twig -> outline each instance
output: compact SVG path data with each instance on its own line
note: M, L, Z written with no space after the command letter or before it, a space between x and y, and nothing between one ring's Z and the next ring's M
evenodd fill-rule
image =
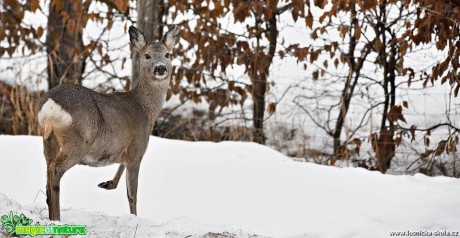
M34 201L34 204L36 202L36 198L37 198L39 193L41 192L42 193L46 196L47 196L46 193L45 193L40 189L39 189L36 194Z
M450 128L455 129L456 132L460 132L460 128L454 126L450 123L442 123L435 125L428 128L418 129L420 128L415 128L415 131L430 131L435 129L439 127L446 126ZM411 130L411 128L407 128L403 127L402 126L398 124L398 127L404 130ZM414 130L413 128L412 130Z

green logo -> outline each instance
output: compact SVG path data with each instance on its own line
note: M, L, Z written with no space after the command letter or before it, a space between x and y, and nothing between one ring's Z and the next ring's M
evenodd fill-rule
M8 234L25 235L29 235L33 236L40 235L86 235L86 226L60 225L48 224L50 225L41 225L37 222L35 225L31 225L34 220L27 218L23 213L19 216L13 214L13 212L10 212L9 216L5 215L1 217L2 226Z

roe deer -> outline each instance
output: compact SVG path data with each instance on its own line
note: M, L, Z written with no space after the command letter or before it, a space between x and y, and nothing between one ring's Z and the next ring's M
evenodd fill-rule
M99 184L100 188L115 189L123 172L126 167L126 177L127 193L131 214L137 214L136 207L139 167L147 146L154 123L162 107L170 81L172 68L170 56L171 49L179 42L179 28L174 24L159 42L147 42L142 32L132 26L129 28L130 42L139 53L140 57L140 79L138 84L132 91L109 94L101 94L79 85L60 85L53 88L44 95L38 105L38 120L43 132L44 152L47 164L47 182L46 189L50 220L60 220L60 205L59 201L60 187L60 179L67 170L77 164L93 166L105 166L116 163L120 165L113 179Z

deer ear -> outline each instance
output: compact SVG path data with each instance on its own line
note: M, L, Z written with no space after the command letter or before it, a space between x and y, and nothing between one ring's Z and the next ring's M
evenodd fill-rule
M174 25L172 25L169 30L163 37L161 41L166 45L169 50L170 50L179 42L180 34L180 30L178 26Z
M141 49L146 45L146 40L144 34L134 26L130 26L129 29L130 40L133 47L139 51Z

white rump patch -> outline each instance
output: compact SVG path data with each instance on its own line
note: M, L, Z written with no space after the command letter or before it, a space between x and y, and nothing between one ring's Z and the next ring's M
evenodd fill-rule
M72 122L72 118L70 114L67 112L58 104L53 100L52 99L48 99L47 101L42 107L38 113L38 120L39 124L43 127L45 126L45 120L50 120L50 123L51 121L53 127L59 127L57 128L69 126Z

